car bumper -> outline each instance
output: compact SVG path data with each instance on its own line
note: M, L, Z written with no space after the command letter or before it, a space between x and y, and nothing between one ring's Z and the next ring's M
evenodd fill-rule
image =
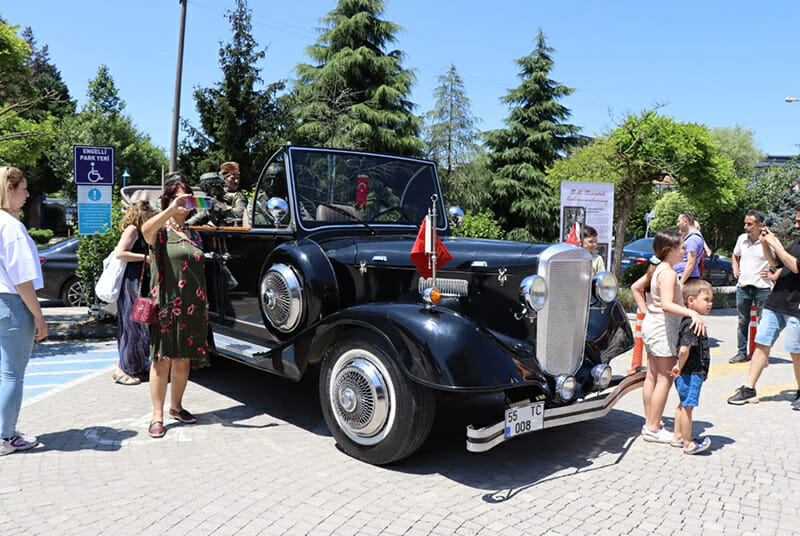
M646 372L639 372L623 377L616 386L567 406L545 409L543 419L543 425L541 429L545 429L603 417L612 409L621 398L630 392L643 386ZM467 426L467 432L466 449L471 452L485 452L508 440L505 433L505 420L482 428L475 428L471 425ZM522 402L516 405L524 405L528 402Z

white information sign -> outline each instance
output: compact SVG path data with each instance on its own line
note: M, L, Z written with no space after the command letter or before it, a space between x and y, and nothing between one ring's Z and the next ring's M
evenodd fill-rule
M77 191L78 218L79 230L80 235L89 235L97 232L104 234L109 231L111 223L112 197L112 186L93 186L77 185Z
M561 181L561 203L560 236L562 242L567 241L570 232L573 228L573 224L577 223L576 229L587 225L596 229L598 233L598 247L597 251L603 258L606 263L606 269L610 269L610 257L609 252L612 248L614 201L614 184L603 182L585 182Z

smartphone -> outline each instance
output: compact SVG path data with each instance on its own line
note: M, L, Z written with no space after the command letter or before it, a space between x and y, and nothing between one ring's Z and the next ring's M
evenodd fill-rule
M192 195L186 198L186 202L185 204L186 208L190 208L207 209L211 207L211 203L207 197L195 196Z

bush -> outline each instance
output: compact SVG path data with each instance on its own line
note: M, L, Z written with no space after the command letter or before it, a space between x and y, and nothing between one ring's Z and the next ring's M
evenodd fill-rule
M43 229L33 228L28 230L28 233L35 242L37 244L47 244L53 236L54 234L53 230L49 229Z
M621 275L620 282L620 287L630 288L631 285L645 274L648 268L649 264L634 264L623 271Z
M456 236L476 238L503 239L504 233L501 227L490 210L487 210L474 214L470 211L466 211L461 227L457 229L453 227L452 232Z

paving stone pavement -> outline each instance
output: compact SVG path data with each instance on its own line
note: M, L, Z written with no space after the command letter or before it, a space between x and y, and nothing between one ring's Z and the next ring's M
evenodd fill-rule
M737 535L797 534L800 523L800 465L797 454L800 413L789 408L795 388L791 362L780 340L758 387L761 404L733 407L724 401L743 380L747 366L726 363L735 350L735 312L722 309L708 317L712 342L712 371L695 414L695 432L713 439L708 455L684 456L679 449L644 442L638 437L643 421L639 391L627 397L606 418L539 432L508 442L483 455L465 452L465 426L503 415L496 399L441 403L432 436L414 456L390 467L372 467L340 453L323 423L313 374L298 384L234 364L193 372L184 405L199 417L195 426L169 422L164 439L150 439L146 432L150 416L149 385L123 386L112 383L108 374L96 374L25 403L19 428L39 436L43 444L29 452L0 457L0 531L9 534L73 534L356 535L495 535L567 534L618 535L672 534ZM669 429L677 397L673 391L664 420ZM629 356L616 359L614 369L622 372L631 365Z

